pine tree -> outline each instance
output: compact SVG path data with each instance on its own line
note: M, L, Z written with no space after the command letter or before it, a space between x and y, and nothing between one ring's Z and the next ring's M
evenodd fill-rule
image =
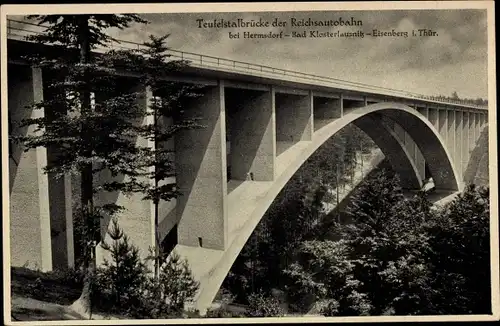
M140 75L141 83L146 86L151 97L147 111L148 122L138 128L139 135L151 142L152 146L139 146L138 151L133 159L137 173L134 187L120 189L130 193L138 192L144 195L143 199L152 201L154 206L155 244L153 249L154 269L155 279L158 279L159 273L161 256L168 253L161 252L161 240L159 236L159 207L162 201L169 201L175 198L180 194L173 179L175 175L174 147L172 143L174 136L184 130L194 129L203 127L197 118L188 118L185 113L192 99L202 96L201 91L203 87L199 85L167 80L169 77L187 67L189 62L182 60L171 60L166 43L168 35L158 37L151 35L142 48L134 52L144 59L136 70Z
M112 216L121 208L113 203L108 203L98 207L94 204L94 197L97 192L108 189L104 186L96 190L94 183L96 174L108 168L115 176L120 173L132 174L128 153L134 150L132 120L141 114L134 102L135 98L133 94L124 95L124 91L120 90L116 68L105 64L113 61L94 54L93 50L100 46L106 46L113 39L104 33L107 28L123 29L134 23L146 23L141 17L132 14L112 15L34 15L26 17L48 25L42 34L27 36L28 40L52 46L50 50L32 57L30 61L52 76L51 83L47 88L52 96L41 103L35 103L33 109L44 108L47 113L43 118L24 120L24 125L36 125L42 133L22 139L26 149L42 146L47 148L52 146L58 149L57 157L44 169L47 173L51 172L58 176L70 173L77 175L80 180L80 214L83 219L83 263L86 273L82 295L71 307L82 313L91 315L91 287L95 272L95 246L100 239L99 228L99 220L104 215ZM109 93L110 89L114 91L114 97L92 103L92 94Z
M98 302L100 308L106 308L112 311L121 312L130 307L139 305L142 299L142 288L147 279L147 270L146 266L142 261L137 247L130 243L128 237L119 226L117 218L113 218L111 227L107 232L112 240L111 244L103 242L101 246L110 253L111 259L105 259L102 267L98 268L97 273L97 290L92 293L94 302Z
M390 239L390 231L386 228L393 222L394 208L404 199L397 176L389 176L387 172L381 171L371 180L362 184L359 189L352 197L351 202L347 209L347 213L351 216L352 222L344 226L341 231L342 236L352 249L350 258L357 261L355 278L363 283L362 291L368 294L370 301L373 306L372 314L379 314L383 313L390 296L379 274L393 257Z
M309 308L310 304L314 302L321 302L324 306L321 312L327 316L365 315L370 312L370 303L366 294L360 292L360 282L354 278L355 261L350 259L351 249L346 241L328 241L314 240L303 242L298 249L298 260L285 270L284 274L288 279L287 290L290 298L297 307L297 310L302 311Z
M436 215L436 219L430 222L429 229L430 240L429 246L431 250L429 257L434 275L433 286L436 290L435 303L435 310L431 313L448 314L491 314L490 236L489 222L490 217L489 189L470 185L446 207Z

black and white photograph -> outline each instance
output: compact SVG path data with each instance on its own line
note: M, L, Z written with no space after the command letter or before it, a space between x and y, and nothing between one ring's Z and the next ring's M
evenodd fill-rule
M500 320L494 3L490 1L374 2L186 3L6 5L1 6L1 83L4 323L9 325L122 324L298 322Z

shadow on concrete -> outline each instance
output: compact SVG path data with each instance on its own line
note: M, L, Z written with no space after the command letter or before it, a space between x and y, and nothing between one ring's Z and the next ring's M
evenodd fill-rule
M276 155L277 157L284 153L285 152L290 148L298 142L288 141L277 141L276 144Z
M211 100L213 96L207 95L214 89L206 88L207 96L202 96L199 98L193 99L187 106L185 119L195 118L199 118L203 128L194 130L183 130L178 133L175 138L175 149L182 149L176 157L176 176L177 186L181 194L177 199L177 204L175 209L178 217L183 216L189 198L193 190L193 186L198 177L206 158L214 154L207 152L215 150L209 146L217 127L221 122L221 117L220 110L203 110L206 105L207 99ZM213 166L214 171L219 167ZM211 103L207 105L219 105Z
M369 136L381 150L391 164L392 168L400 177L401 186L405 189L420 189L422 185L423 176L421 176L417 168L405 146L397 137L397 135L385 126L380 115L375 113L373 113L356 119L353 123Z
M261 172L266 173L263 171L251 171L260 153L260 160L265 154L264 146L266 146L265 138L269 136L269 130L268 126L272 118L272 110L269 108L255 108L249 109L246 103L253 103L259 99L266 92L253 90L225 88L225 108L227 125L232 126L231 133L228 137L231 145L231 154L228 156L229 162L226 163L231 166L231 180L246 180L249 173L253 173L256 181L264 181L260 176ZM255 114L252 110L260 109L260 114ZM259 163L259 170L263 170Z
M9 136L26 136L28 131L28 126L20 127L21 120L30 118L32 113L32 109L27 110L24 106L33 104L33 91L26 93L25 86L20 86L19 83L24 85L32 82L31 71L29 66L8 65L8 132ZM23 150L22 146L19 142L9 139L9 193L11 192L16 178Z
M488 134L488 127L485 127L477 141L473 150L470 154L470 158L466 170L465 170L463 179L466 184L470 184L475 182L475 178L479 170L481 160L482 160L483 156L488 154L489 139Z
M443 190L455 191L459 190L459 181L457 176L458 171L451 159L451 155L445 147L444 142L437 131L428 120L423 120L419 117L402 110L396 110L397 104L389 104L395 107L379 112L393 120L403 128L415 142L416 146L420 149L423 156L427 164L435 184L436 189Z
M242 185L245 181L246 180L230 180L227 185L227 192L228 194L234 191Z

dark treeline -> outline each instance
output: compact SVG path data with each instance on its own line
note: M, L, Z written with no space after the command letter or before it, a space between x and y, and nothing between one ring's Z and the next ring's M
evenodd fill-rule
M336 212L325 214L322 209L324 201L333 201L327 190L338 185L337 165L342 165L347 155L339 155L340 147L359 142L354 133L366 140L360 129L352 128L333 138L307 162L279 195L248 241L223 284L223 291L231 295L235 303L247 304L252 311L257 299L267 307L258 311L259 316L281 315L285 312L303 314L311 310L327 316L352 315L477 314L490 314L489 189L470 185L463 193L445 207L434 209L423 193L412 198L404 198L397 175L388 169L380 170L366 178L351 196L350 203L342 214L347 217L341 224L336 221ZM345 169L341 182L349 182ZM366 149L374 146L367 141ZM354 169L355 163L350 164L348 169Z
M462 98L458 96L457 92L453 92L451 96L439 95L434 96L430 96L428 97L432 100L445 101L449 102L452 101L457 101L464 104L469 104L481 106L486 106L488 105L488 101L487 99L479 98L479 97L475 99L471 98Z

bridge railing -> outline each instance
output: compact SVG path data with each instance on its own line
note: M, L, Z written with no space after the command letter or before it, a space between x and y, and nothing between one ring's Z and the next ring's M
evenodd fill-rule
M488 107L471 103L465 100L435 97L407 91L355 82L329 77L311 74L290 70L229 59L189 52L169 49L167 52L173 60L185 60L189 62L191 66L219 70L252 74L273 77L279 76L297 79L302 81L317 82L323 83L330 87L343 88L359 91L373 92L375 94L422 100L436 103L453 104L481 109L485 109ZM7 19L7 31L8 37L12 39L25 40L27 36L31 35L42 34L47 26L13 19ZM143 44L131 41L114 39L107 48L116 49L138 50L145 47ZM97 51L104 51L107 49L103 47Z

